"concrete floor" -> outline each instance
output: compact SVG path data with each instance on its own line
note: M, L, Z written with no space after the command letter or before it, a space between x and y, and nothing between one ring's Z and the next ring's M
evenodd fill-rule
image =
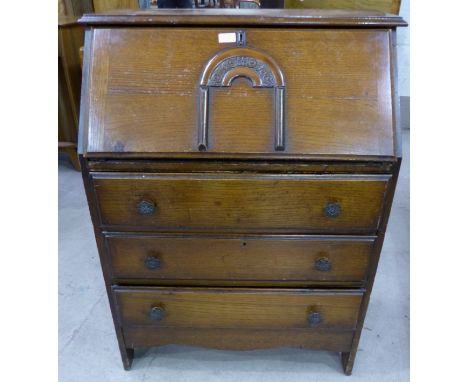
M74 171L66 158L60 156L59 163L59 373L61 382L151 381L178 382L187 381L194 382L231 381L280 382L324 382L346 380L381 382L409 381L409 130L403 132L404 158L382 255L352 377L344 377L337 353L285 348L269 350L241 352L212 350L185 346L170 346L138 351L131 372L123 371L101 272L98 255L80 173Z

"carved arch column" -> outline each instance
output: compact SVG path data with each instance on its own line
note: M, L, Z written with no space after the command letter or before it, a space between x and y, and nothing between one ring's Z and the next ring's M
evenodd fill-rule
M277 63L269 56L264 53L254 49L248 48L232 48L221 52L217 54L208 62L203 71L199 86L199 114L198 147L198 151L206 151L208 147L209 93L210 87L230 87L235 79L241 77L247 78L255 88L274 88L275 132L275 151L283 151L285 147L284 136L284 121L285 83L283 74Z

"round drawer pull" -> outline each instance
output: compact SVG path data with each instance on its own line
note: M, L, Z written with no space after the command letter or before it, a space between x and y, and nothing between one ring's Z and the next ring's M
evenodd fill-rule
M338 217L341 213L341 205L338 203L328 203L324 209L324 212L327 217L333 218Z
M158 269L161 267L161 261L159 258L152 256L148 256L147 258L146 256L145 263L144 261L146 268L147 268L151 270Z
M157 321L161 321L164 317L165 316L165 312L163 308L156 306L157 307L152 307L150 311L150 318L153 320Z
M312 326L316 326L323 321L320 313L318 312L311 312L308 314L308 318L309 326L314 327Z
M320 258L315 261L315 268L317 271L326 272L330 271L332 268L332 264L328 258L324 257Z
M137 205L137 210L140 215L145 216L149 216L154 214L155 212L155 205L153 202L145 200L141 200Z

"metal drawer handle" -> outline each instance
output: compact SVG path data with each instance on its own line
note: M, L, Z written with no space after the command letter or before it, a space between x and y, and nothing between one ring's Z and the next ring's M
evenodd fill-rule
M156 307L152 307L150 311L150 318L153 320L157 321L161 321L165 316L165 312L163 308L158 306L154 306Z
M315 262L315 268L317 271L326 272L330 271L332 269L332 265L331 261L327 258L325 257L324 257L317 259Z
M324 214L328 217L333 218L338 217L341 213L341 206L339 203L331 202L326 205L324 209Z
M150 216L154 214L156 209L156 207L154 203L150 201L145 200L141 200L137 205L137 210L139 215L146 216Z
M313 327L316 326L322 322L322 317L320 313L313 311L315 312L310 312L308 315L308 320L309 326Z
M159 258L152 256L148 256L147 258L146 256L145 263L144 261L146 268L147 268L151 270L158 269L161 267L161 261Z

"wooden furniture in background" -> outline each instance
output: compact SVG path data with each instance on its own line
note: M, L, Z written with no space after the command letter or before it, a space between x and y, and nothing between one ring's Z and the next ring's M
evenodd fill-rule
M58 12L59 16L81 16L87 13L96 13L119 9L140 9L140 2L142 4L147 0L58 0Z
M93 0L58 0L58 10L59 16L81 16L86 13L92 13L94 10L93 4Z
M77 141L81 78L82 50L84 43L84 28L75 21L85 13L101 12L120 8L127 9L139 9L139 0L58 0L58 7L59 16L58 29L58 78L59 82L58 113L58 147L59 151L68 154L75 169L80 170L76 146Z
M401 161L396 83L395 28L406 25L401 18L374 11L284 10L238 10L220 9L185 12L174 10L140 11L130 16L120 12L86 16L80 21L87 25L84 64L84 86L80 122L80 162L106 286L124 368L130 369L135 348L175 343L231 349L253 349L280 346L297 346L341 352L344 373L351 374L381 251Z
M70 16L60 16L58 24L58 132L58 147L59 151L67 153L75 169L80 169L77 153L78 126L80 101L81 79L81 70L80 48L84 43L84 28L76 22L78 18Z
M326 9L352 9L375 10L393 14L399 14L401 0L284 0L284 8L296 8L303 9L301 8Z
M138 9L140 8L139 4L139 0L93 0L94 10L95 13L103 12L111 10L120 9Z

